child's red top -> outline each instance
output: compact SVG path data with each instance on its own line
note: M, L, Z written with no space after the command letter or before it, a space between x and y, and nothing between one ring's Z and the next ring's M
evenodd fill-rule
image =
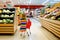
M31 22L29 18L28 21L26 25L26 28L29 29L30 29L31 25Z

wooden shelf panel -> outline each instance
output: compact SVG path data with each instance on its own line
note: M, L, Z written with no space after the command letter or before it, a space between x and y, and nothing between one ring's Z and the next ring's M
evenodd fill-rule
M60 29L60 21L56 21L55 19L53 23L53 20L41 18L39 19L41 20L40 23L42 20L46 20L45 21L50 23L51 25L55 26L55 27ZM58 24L58 22L59 22L59 23Z
M0 32L10 32L8 31L14 32L14 27L0 27Z
M43 27L47 29L54 34L60 38L60 21L53 20L42 18L40 18L40 21Z
M9 26L7 27L11 26L14 26L14 24L0 24L0 26L4 26L2 27Z
M59 37L60 37L60 34L56 33L56 31L54 31L54 29L49 26L45 24L43 24L43 27L47 29L54 34Z
M55 28L55 30L60 32L60 26L54 24L47 21L43 21L45 20L42 21L46 23L46 26L48 23L50 27L50 24L54 30ZM58 26L58 27L57 28L57 26Z
M11 34L14 34L14 32L0 32L0 34L3 33L3 34L5 33L9 34L7 33Z
M45 24L49 27L50 27L51 30L55 32L55 33L60 35L60 32L55 29L56 28L52 26L49 24Z

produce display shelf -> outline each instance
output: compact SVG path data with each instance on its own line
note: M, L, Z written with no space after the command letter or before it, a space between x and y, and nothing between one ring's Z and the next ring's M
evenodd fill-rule
M0 9L0 11L1 13L0 13L0 34L14 34L16 31L17 30L17 15L16 15L16 11L15 8L2 8L2 9ZM2 12L1 11L2 10ZM7 11L7 10L9 10ZM9 12L8 12L9 11ZM3 15L3 16L2 15Z
M53 20L40 17L40 20L42 27L46 28L48 30L58 37L60 38L60 21L56 20Z

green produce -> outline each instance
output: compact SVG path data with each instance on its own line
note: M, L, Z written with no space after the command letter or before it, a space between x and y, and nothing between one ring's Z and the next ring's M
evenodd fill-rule
M9 17L9 15L5 15L5 17Z
M41 14L44 14L45 12L45 8L42 8L41 10Z
M3 12L7 12L4 8Z
M11 11L9 10L5 10L4 8L3 12L9 13Z
M19 14L23 14L25 12L21 11L20 10Z
M6 19L3 19L2 22L5 23L6 23Z
M10 22L13 22L13 20L10 20Z
M10 23L10 19L6 19L7 22Z
M4 17L4 15L1 15L1 17Z
M11 11L8 10L5 12L9 13Z
M52 5L50 4L49 4L47 5L49 9Z
M2 21L3 20L0 20L0 24Z
M16 11L11 11L14 12Z
M14 17L14 14L13 14L11 15L10 16L10 17Z
M9 15L1 15L1 17L9 17Z
M60 21L60 18L57 19Z

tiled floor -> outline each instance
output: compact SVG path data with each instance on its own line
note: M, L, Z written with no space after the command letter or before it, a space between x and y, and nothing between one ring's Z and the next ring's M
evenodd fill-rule
M40 22L32 18L31 19L32 24L31 29L31 33L32 33L30 37L22 38L21 38L19 30L17 30L16 34L14 35L0 35L0 40L60 40L60 39L59 39L49 32L43 28L41 27ZM19 27L17 28L19 29Z

